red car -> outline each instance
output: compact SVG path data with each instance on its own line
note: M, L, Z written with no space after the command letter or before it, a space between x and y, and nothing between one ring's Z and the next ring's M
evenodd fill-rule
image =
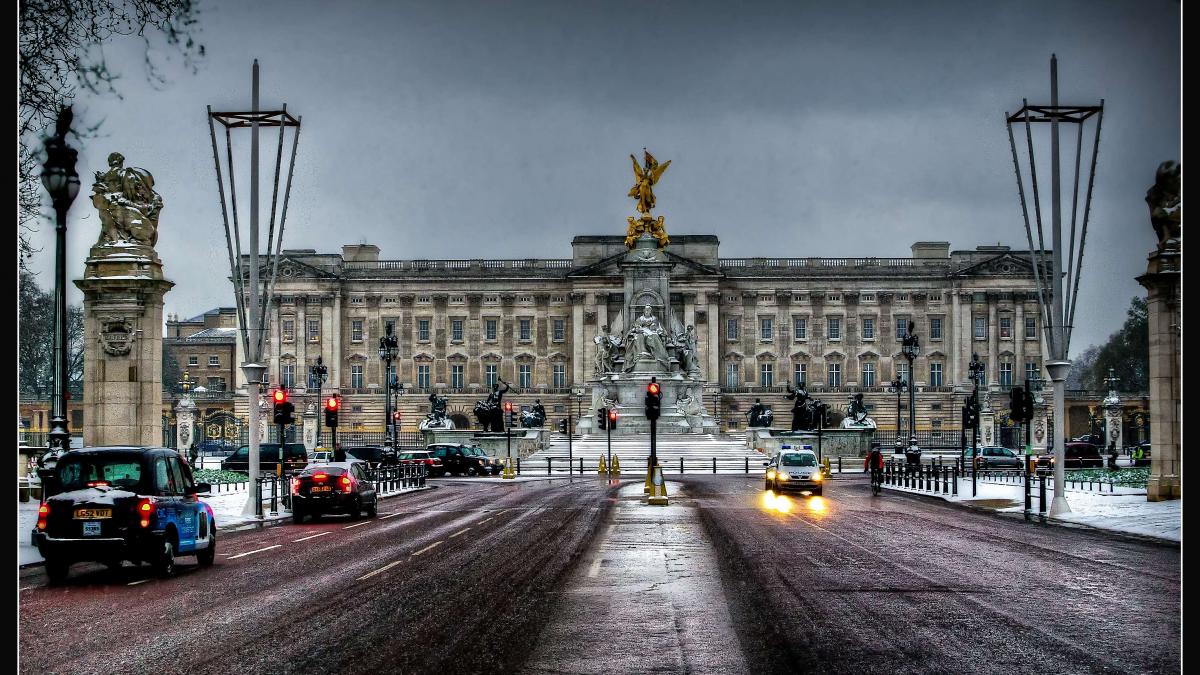
M422 451L407 451L401 452L398 456L398 461L400 465L411 464L424 464L426 467L426 475L430 476L444 474L442 460L428 451L420 450Z
M1065 468L1100 468L1104 467L1104 461L1097 446L1090 443L1080 442L1069 442L1065 444L1064 453ZM1054 467L1054 453L1038 455L1037 464L1039 469L1049 469Z

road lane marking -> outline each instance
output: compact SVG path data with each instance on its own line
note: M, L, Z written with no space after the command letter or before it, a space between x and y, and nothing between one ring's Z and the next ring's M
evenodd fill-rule
M363 522L352 525L346 526L342 529L351 529L357 527L359 527L365 525L370 524L371 521L368 520Z
M590 578L594 578L598 576L603 559L604 558L596 558L593 563L589 571L587 576Z
M433 543L418 551L411 554L411 558L412 557L418 556L442 544L443 540L438 541Z
M281 545L274 545L263 548L239 554L237 555L230 556L230 560L262 552L281 547Z
M394 517L401 515L405 512L394 512L396 513L391 513L387 515L382 516L381 519L384 519Z
M137 581L131 582L126 585L131 586L132 586L144 583L145 583L152 580L150 579L145 579Z
M463 534L472 529L471 527L468 527L464 529L449 536L448 538L451 539Z
M332 533L327 531L305 537L293 541L293 543L297 543L323 536L331 534Z
M490 517L488 518L483 520L478 523L481 525L490 521L494 518Z
M385 566L363 576L359 577L356 581L361 581L369 578L379 574L403 562L402 558L401 560L397 560Z

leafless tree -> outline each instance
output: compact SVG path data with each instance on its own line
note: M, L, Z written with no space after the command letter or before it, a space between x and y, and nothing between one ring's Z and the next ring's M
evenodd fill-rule
M121 74L110 69L103 46L119 37L138 37L144 42L144 68L147 79L156 86L167 84L163 61L154 56L156 43L164 43L183 58L183 65L194 72L204 53L204 46L196 42L198 8L196 0L21 0L19 9L20 133L18 199L19 212L18 243L19 266L24 270L27 258L34 253L28 237L41 213L43 191L39 183L42 140L46 128L54 122L61 107L71 102L80 91L121 98L117 84ZM93 135L102 121L82 122L72 130L80 139Z

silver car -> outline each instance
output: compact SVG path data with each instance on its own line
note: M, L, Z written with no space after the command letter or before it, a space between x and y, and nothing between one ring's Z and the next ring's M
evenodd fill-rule
M1023 465L1022 457L1008 448L996 446L985 446L978 449L978 468L983 469L1006 468L1021 469ZM975 454L969 447L966 452L968 464L973 461Z

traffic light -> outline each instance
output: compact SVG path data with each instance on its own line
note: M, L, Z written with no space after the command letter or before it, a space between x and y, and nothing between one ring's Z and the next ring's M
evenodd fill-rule
M402 417L401 412L397 410L393 412L393 423L398 426L401 422Z
M563 419L558 422L559 431L564 434L567 433L567 420Z
M1032 392L1027 389L1022 393L1024 394L1023 398L1024 418L1027 422L1032 421L1034 417L1034 401Z
M978 421L978 411L973 401L972 402L969 398L964 405L962 411L964 428L976 428Z
M617 429L618 413L616 408L608 410L608 421L609 429Z
M597 424L599 429L604 430L608 429L608 411L605 407L597 410Z
M661 400L662 396L661 387L656 381L656 377L652 377L650 382L647 386L645 401L645 414L647 419L652 421L658 419L661 414Z
M504 410L506 414L507 418L507 425L511 428L514 424L514 419L513 406L510 400L504 403Z
M325 422L326 426L332 429L338 427L338 413L340 402L337 395L333 395L328 398L325 403Z
M273 409L273 420L276 425L283 425L294 424L294 405L288 399L286 390L282 388L274 390L273 397L274 406Z
M1010 389L1010 410L1009 417L1012 422L1022 422L1027 420L1025 405L1025 397L1023 387L1015 386Z

